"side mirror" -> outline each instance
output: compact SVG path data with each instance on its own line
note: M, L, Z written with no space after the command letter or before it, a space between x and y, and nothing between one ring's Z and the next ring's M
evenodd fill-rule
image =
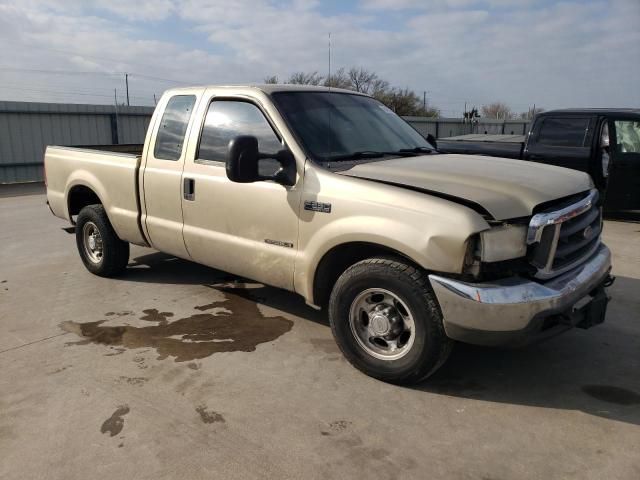
M286 149L280 151L274 154L260 153L258 149L258 139L254 136L239 136L229 141L226 165L226 172L227 176L232 182L241 183L250 183L258 181L271 180L284 185L291 186L295 184L296 176L296 168L295 159L292 153ZM277 171L265 175L260 173L260 160L272 159L279 163L280 167Z
M428 134L426 138L426 139L429 144L433 146L433 148L437 150L437 143L436 139L432 134Z

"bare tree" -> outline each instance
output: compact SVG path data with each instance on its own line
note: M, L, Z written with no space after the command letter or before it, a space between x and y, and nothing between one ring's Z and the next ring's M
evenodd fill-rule
M487 105L483 105L481 108L482 115L486 117L500 119L512 119L514 116L514 114L510 108L506 103L497 101Z
M336 88L349 89L351 88L351 83L349 78L345 72L345 68L341 68L329 76L324 80L324 85L328 87Z
M377 74L369 71L361 67L353 67L349 70L348 74L351 84L351 89L357 92L365 93L370 94L374 83L378 78Z
M307 85L322 85L334 88L342 88L368 94L380 101L399 115L414 116L424 116L437 117L440 113L439 109L430 105L424 105L422 99L413 91L407 88L400 88L392 87L388 81L380 78L377 74L362 67L351 67L347 72L344 67L337 70L325 78L316 71L310 72L301 71L292 73L285 83ZM269 76L264 79L265 83L278 83L278 76Z
M317 71L315 71L310 73L306 72L296 72L292 74L289 78L286 83L290 84L313 85L320 85L323 79L323 76L319 75Z
M440 111L436 108L428 107L426 110L423 105L422 100L415 92L407 88L391 88L378 93L377 99L383 103L397 114L403 116L432 116L437 117Z
M534 107L535 108L531 108L526 112L522 112L519 114L519 118L525 120L530 120L537 114L541 113L545 111L546 110L542 108L538 108Z

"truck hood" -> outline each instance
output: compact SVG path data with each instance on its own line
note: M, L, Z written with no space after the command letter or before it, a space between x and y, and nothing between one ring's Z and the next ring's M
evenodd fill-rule
M537 205L584 191L592 188L592 181L586 173L570 169L526 161L483 156L447 154L431 154L422 156L390 159L361 164L339 173L344 175L383 182L456 198L479 205L485 209L494 219L499 220L529 216Z

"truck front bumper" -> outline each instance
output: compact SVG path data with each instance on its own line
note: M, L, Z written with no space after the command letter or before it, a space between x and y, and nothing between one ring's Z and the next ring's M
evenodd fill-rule
M611 255L609 249L603 244L586 262L565 274L544 282L517 277L513 277L485 283L468 283L437 275L428 275L441 308L445 331L450 338L468 343L495 346L499 345L518 346L546 338L575 326L587 328L603 321L609 298L603 288L613 281L609 275L611 267Z

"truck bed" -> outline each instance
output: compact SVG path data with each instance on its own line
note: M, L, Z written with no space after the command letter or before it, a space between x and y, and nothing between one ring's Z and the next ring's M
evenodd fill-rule
M518 159L522 158L522 153L525 143L525 135L499 135L477 134L469 134L442 138L437 141L439 151L443 153L469 154L493 156Z
M105 145L76 147L48 146L45 152L45 170L48 202L53 214L71 221L74 214L73 203L74 194L81 195L83 188L90 187L98 196L105 209L114 229L120 238L129 242L139 244L145 243L139 224L140 205L138 186L138 174L141 156L141 146L125 145Z

